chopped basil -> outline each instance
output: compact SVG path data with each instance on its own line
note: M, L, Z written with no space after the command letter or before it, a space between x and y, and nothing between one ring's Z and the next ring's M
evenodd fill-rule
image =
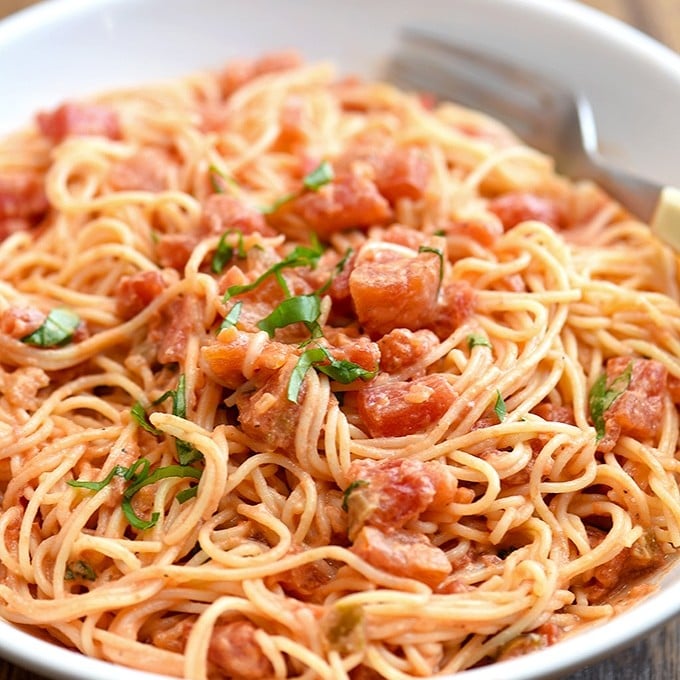
M357 379L370 380L375 376L376 371L369 371L355 363L345 360L335 360L324 347L314 347L303 352L294 368L290 378L286 397L292 402L297 403L302 384L307 373L312 367L328 376L332 379L343 384L348 384Z
M181 505L197 495L198 485L194 485L187 488L177 493L176 499Z
M316 291L317 295L323 295L331 286L336 276L338 276L344 269L349 259L354 252L352 248L348 248L344 255L334 268L329 278L323 286Z
M243 304L240 300L233 306L220 325L217 333L227 328L231 328L235 326L238 320Z
M318 261L323 252L323 248L314 236L311 246L297 246L290 254L267 270L254 281L248 284L232 286L228 288L223 298L224 302L228 301L231 297L252 291L264 281L271 276L276 276L280 284L282 279L281 275L281 271L288 268L293 268L307 266L313 269L317 266Z
M332 167L328 161L324 160L313 170L304 177L303 184L305 188L315 191L334 180L334 175Z
M177 389L173 390L168 390L158 398L152 402L152 406L156 406L170 398L172 399L172 414L182 419L186 419L186 380L184 374L181 374L178 379ZM202 458L202 454L186 441L176 438L175 443L178 460L183 466ZM144 408L139 402L136 402L131 409L131 414L137 423L146 430L155 435L160 435L163 433L152 426Z
M216 274L220 274L223 270L226 264L231 260L234 255L234 248L231 244L227 243L226 238L230 235L234 233L238 235L237 247L236 251L239 258L244 258L246 254L243 243L243 233L239 230L227 230L220 238L211 262L211 270Z
M135 494L142 488L166 478L173 477L200 479L202 471L192 466L183 464L165 466L150 472L150 463L148 459L142 458L128 468L117 466L100 482L94 482L75 480L68 482L71 486L85 488L95 491L99 491L109 484L114 476L122 476L129 484L123 494L121 505L124 514L130 525L137 529L144 530L150 528L156 524L160 516L158 512L154 512L149 520L143 520L135 512L132 506L132 500ZM185 501L191 496L187 494L188 489L177 494Z
M64 578L67 580L83 580L92 581L96 580L96 573L92 567L86 562L82 560L76 560L78 561L68 563L65 570L65 574Z
M592 420L596 430L596 441L600 441L604 437L606 429L604 417L605 412L610 408L613 403L629 386L632 376L633 361L627 365L626 369L607 386L607 378L606 373L602 373L593 385L589 393L589 407Z
M98 482L93 481L69 480L67 484L76 488L85 488L97 492L109 485L115 475L116 476L125 477L128 471L128 469L122 466L115 466L107 475L104 479Z
M138 401L131 407L131 415L138 425L148 432L157 436L161 434L161 431L154 427L150 422L144 406Z
M310 332L313 338L321 337L322 333L318 320L321 310L321 298L316 294L308 294L288 298L279 303L269 315L257 323L257 327L267 332L270 338L274 338L276 329L300 322L304 324Z
M68 309L58 308L50 311L41 326L31 333L20 339L26 344L41 347L52 347L64 345L71 341L74 333L81 321L78 315Z
M303 191L306 190L316 191L333 180L334 176L333 169L329 162L324 160L303 178ZM277 211L283 205L293 200L304 192L290 192L277 199L269 206L265 206L260 209L263 214L271 214Z
M420 246L418 250L419 253L432 253L437 255L439 259L439 274L438 283L437 294L438 296L442 284L444 272L444 254L440 249L428 246Z
M270 205L261 207L260 210L265 215L271 214L275 212L283 205L291 201L299 195L298 193L291 192L284 195L277 199Z
M349 501L349 496L358 488L369 485L369 482L365 480L359 479L351 482L345 490L343 494L342 508L346 513L349 509L348 503Z
M237 182L232 178L227 176L218 168L214 165L210 165L209 170L209 174L210 182L214 192L220 194L225 193L225 188L223 182L226 182L231 184L237 186Z
M466 337L468 347L470 350L476 346L481 346L485 347L492 348L492 346L488 339L484 336L480 334L471 334Z
M494 406L494 410L501 424L505 419L507 415L507 408L504 400L499 390L497 390L497 397Z

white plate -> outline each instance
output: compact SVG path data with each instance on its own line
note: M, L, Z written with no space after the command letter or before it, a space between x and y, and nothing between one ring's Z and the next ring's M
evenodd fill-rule
M464 43L503 55L554 76L585 93L593 103L603 154L648 176L680 187L680 57L639 33L588 8L565 0L346 0L339 4L336 0L250 0L246 3L224 0L50 0L0 22L0 135L24 125L37 109L54 106L66 98L122 86L179 76L197 69L219 66L231 57L255 55L274 49L296 47L309 59L331 59L345 72L378 75L385 56L394 48L400 26L410 23L433 26ZM521 680L555 678L617 650L680 611L680 567L664 577L659 593L607 624L533 655L463 673L466 680ZM120 680L121 668L55 647L0 622L0 655L50 677L77 680ZM127 680L158 680L159 676L127 670L123 672Z

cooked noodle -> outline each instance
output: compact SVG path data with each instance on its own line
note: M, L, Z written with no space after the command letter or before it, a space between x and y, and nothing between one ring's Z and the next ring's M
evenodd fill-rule
M337 79L328 65L300 65L285 54L153 87L114 93L39 116L36 124L1 143L0 147L0 328L0 564L0 614L85 654L134 668L186 678L405 678L450 673L531 651L606 620L651 589L644 583L680 545L680 491L677 477L680 323L676 258L648 230L595 187L558 177L548 159L486 116L377 83Z

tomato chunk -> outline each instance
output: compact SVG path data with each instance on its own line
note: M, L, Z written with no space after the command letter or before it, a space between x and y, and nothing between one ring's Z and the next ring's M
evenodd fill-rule
M399 381L389 382L382 385L368 387L358 392L357 400L359 415L372 437L404 436L426 430L443 416L453 403L457 394L443 375L435 374L415 379L411 382Z

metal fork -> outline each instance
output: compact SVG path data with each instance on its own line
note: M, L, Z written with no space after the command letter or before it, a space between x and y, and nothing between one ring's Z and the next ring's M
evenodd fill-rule
M585 96L569 91L550 79L486 54L454 44L447 38L425 29L410 27L403 30L399 47L387 64L387 79L403 88L420 90L477 109L503 122L527 144L552 156L559 171L572 178L593 180L634 215L649 223L653 216L663 188L660 184L639 177L609 164L599 153L595 123L591 107Z

